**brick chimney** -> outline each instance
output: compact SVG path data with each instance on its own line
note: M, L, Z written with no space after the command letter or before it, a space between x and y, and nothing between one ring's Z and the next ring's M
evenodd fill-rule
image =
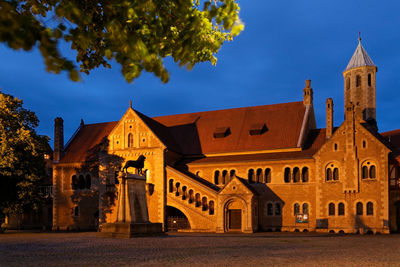
M333 132L333 102L332 98L328 98L326 101L326 138L330 138L332 136Z
M310 81L309 79L305 81L305 88L303 90L303 103L305 106L314 104L313 103L313 91L311 87L311 79Z
M63 119L59 117L58 117L53 121L55 121L54 134L54 151L53 158L55 162L57 162L61 160L63 156L64 152L64 146L63 127Z

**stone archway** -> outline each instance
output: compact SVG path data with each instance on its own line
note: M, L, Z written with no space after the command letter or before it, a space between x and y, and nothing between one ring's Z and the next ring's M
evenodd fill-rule
M227 201L224 208L224 228L225 232L243 232L243 229L246 224L247 220L247 209L246 205L242 199L235 198Z
M185 214L180 210L177 208L172 206L168 206L166 207L167 223L167 231L171 232L175 232L181 230L190 230L191 226L189 220Z

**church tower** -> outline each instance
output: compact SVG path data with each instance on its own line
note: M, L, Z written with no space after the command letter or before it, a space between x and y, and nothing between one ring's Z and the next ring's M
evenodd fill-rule
M354 116L357 121L361 121L370 122L376 125L376 76L377 68L361 44L361 38L359 38L359 43L343 74L344 80L344 98L345 109L351 102L354 106ZM351 119L345 117L345 119Z

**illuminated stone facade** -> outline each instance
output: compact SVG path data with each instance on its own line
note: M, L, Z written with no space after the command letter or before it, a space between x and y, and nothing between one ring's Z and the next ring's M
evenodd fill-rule
M64 149L62 145L55 146L55 153L60 156L54 165L54 188L53 229L93 229L102 223L115 221L115 205L117 198L116 173L127 160L135 160L141 155L145 155L145 170L149 221L163 223L165 230L217 232L239 231L249 233L257 231L309 231L357 233L374 232L387 233L400 230L399 156L400 140L400 130L378 134L375 113L375 79L377 68L360 44L343 74L345 81L345 121L338 127L333 127L333 101L329 98L326 103L327 125L325 129L316 129L311 82L307 79L303 94L303 101L290 103L166 116L150 118L130 107L118 122L81 125ZM60 135L60 127L58 118L55 133ZM55 137L57 144L63 143Z

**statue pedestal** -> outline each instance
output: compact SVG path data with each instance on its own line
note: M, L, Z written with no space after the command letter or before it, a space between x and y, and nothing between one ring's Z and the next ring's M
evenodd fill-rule
M100 228L99 236L107 237L128 238L138 236L162 234L162 223L153 223L149 222L146 195L146 178L138 175L120 172L118 178L119 182L118 199L116 221L113 223L106 223L101 225Z

